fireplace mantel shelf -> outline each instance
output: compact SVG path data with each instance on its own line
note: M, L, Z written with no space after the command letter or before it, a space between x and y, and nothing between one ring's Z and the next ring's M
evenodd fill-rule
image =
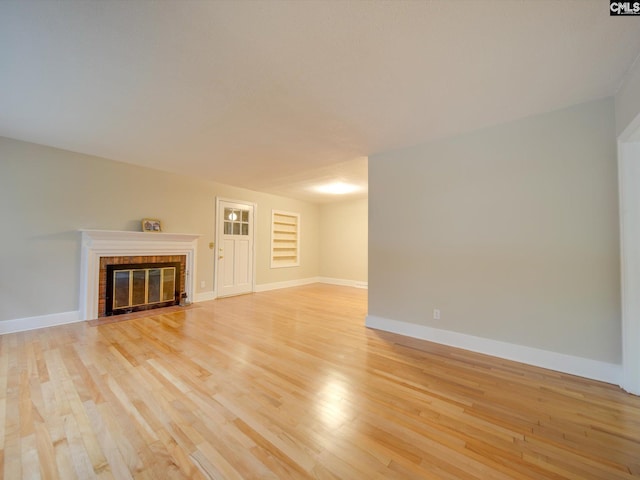
M114 241L137 241L160 242L190 242L197 239L203 235L199 234L176 233L160 232L149 232L127 231L103 230L79 229L85 239L91 240Z

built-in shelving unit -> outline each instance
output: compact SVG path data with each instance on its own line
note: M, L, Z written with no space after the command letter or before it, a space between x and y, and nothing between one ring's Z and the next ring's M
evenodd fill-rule
M272 210L272 230L271 253L271 268L299 266L300 262L299 253L300 227L300 215L295 213Z

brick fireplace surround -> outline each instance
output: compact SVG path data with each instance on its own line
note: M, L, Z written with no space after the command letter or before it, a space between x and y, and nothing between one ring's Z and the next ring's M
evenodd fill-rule
M81 230L82 236L81 280L80 291L80 314L82 320L92 320L104 315L105 309L104 295L106 290L106 265L116 263L149 263L171 261L181 262L180 291L187 292L187 300L192 301L195 293L195 272L198 234L155 233L94 230Z
M99 283L98 317L102 317L106 316L106 303L107 269L107 265L127 265L173 262L179 262L181 265L178 277L179 287L179 292L185 292L186 255L171 255L143 256L139 255L137 256L122 256L100 257Z

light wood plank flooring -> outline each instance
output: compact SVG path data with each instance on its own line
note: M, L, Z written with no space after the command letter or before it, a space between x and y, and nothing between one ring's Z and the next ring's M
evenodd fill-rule
M343 287L315 285L206 302L192 308L100 325L81 323L0 337L0 470L6 479L174 478L249 479L409 479L622 479L640 476L640 399L609 385L363 328L367 291Z

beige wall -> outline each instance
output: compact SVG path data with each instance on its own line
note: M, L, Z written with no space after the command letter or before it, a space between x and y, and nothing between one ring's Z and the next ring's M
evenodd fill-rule
M197 293L211 291L213 287L213 251L208 249L208 243L214 240L215 196L257 203L256 262L256 280L259 285L319 276L319 206L309 203L209 182L4 138L0 138L0 223L2 230L2 247L0 251L0 320L13 319L78 310L80 259L80 235L77 229L140 230L140 219L146 217L161 218L164 231L202 234L198 246ZM300 267L270 269L269 261L271 209L300 212L303 224ZM206 288L200 288L200 281L206 281Z
M610 98L411 148L372 156L369 161L369 315L467 334L606 362L621 363L618 207L614 105ZM433 308L441 309L442 320L432 320Z
M636 117L640 111L640 60L636 60L635 64L631 67L624 80L624 82L615 96L616 126L616 132L619 136Z
M363 199L321 205L320 210L320 275L324 277L343 280L352 280L359 283L366 283L368 279L368 199Z

